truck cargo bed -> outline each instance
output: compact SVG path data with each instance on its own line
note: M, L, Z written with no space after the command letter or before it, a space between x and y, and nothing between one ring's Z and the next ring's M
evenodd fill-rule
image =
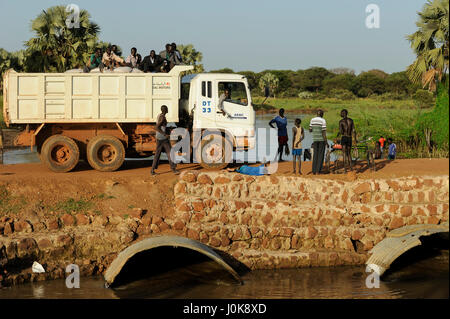
M194 68L191 66L176 66L168 73L25 73L18 73L12 70L8 71L4 77L4 117L6 124L61 123L154 123L162 105L167 105L169 110L167 117L168 122L178 122L178 105L180 97L180 73Z

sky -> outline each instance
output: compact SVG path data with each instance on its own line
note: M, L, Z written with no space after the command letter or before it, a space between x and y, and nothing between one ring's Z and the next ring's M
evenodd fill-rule
M427 0L230 0L226 1L210 0L173 0L169 1L139 0L130 1L78 0L61 1L43 0L0 0L0 47L8 51L15 51L24 48L24 42L33 36L29 23L46 8L56 5L75 4L91 13L91 19L101 27L100 40L120 45L126 55L134 45L144 57L152 48L159 53L166 43L191 44L203 54L203 65L207 71L228 67L236 71L252 71L259 72L266 69L295 70L318 66L327 68L346 67L354 69L357 73L377 68L389 73L403 71L416 59L405 36L416 31L417 11L421 10ZM366 28L366 6L375 3L380 9L380 28Z

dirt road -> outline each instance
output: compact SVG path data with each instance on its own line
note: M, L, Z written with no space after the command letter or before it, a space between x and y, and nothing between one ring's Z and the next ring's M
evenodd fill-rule
M132 214L134 209L139 208L147 210L151 214L156 214L164 216L170 215L173 210L173 188L179 178L171 172L168 163L162 163L157 171L158 175L153 177L149 174L152 161L127 161L120 171L104 173L93 170L86 164L81 164L73 172L61 174L51 172L42 164L30 164L0 165L0 215L14 213L28 213L32 214L38 211L45 213L55 211L67 211L73 210L89 213L107 213L125 215ZM411 159L411 160L377 161L377 172L371 172L362 164L356 167L356 173L340 174L328 174L316 176L311 175L311 162L303 162L303 178L326 178L347 180L377 178L389 178L415 175L420 176L449 175L449 159ZM292 176L292 162L281 162L276 175ZM204 170L197 164L180 164L178 170Z
M165 183L176 180L177 176L171 173L169 165L163 161L157 171L158 175L152 178L149 173L152 162L151 160L143 160L141 161L126 161L123 166L119 171L106 173L93 170L88 165L81 163L74 171L67 173L55 173L47 169L45 165L39 163L28 164L0 165L0 181L6 181L18 178L40 178L44 179L51 178L65 180L63 179L82 178L100 178L104 179L113 178L148 179L153 179ZM355 171L357 179L374 178L386 178L416 175L430 175L432 176L449 174L449 159L403 159L394 161L384 160L380 160L376 162L377 170L375 173L368 170L364 163L358 164ZM341 174L326 174L314 177L310 175L311 171L311 162L302 162L302 177L311 178L346 178L346 176ZM276 175L292 175L292 162L280 162ZM187 170L205 170L197 164L181 164L177 166L180 171ZM237 167L240 165L236 164L233 166Z

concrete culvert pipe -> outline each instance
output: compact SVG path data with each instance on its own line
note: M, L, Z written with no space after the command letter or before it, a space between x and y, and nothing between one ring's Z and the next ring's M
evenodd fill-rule
M413 248L423 244L421 237L429 236L440 233L449 233L449 222L444 223L439 225L428 224L412 225L402 227L394 230L387 234L386 238L381 241L374 247L370 250L371 255L369 259L367 260L366 265L376 273L381 276L388 270L393 262L402 255Z
M228 264L214 251L209 247L197 241L183 237L175 236L158 236L160 237L147 238L132 245L120 252L105 272L104 278L106 287L115 287L143 278L150 277L155 273L170 269L176 266L175 262L181 266L189 261L199 257L208 260L212 260L214 265L235 282L242 284L242 280L236 271ZM210 274L206 272L204 274Z

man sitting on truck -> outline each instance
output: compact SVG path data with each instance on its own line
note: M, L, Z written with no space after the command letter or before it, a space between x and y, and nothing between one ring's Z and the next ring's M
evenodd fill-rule
M132 68L138 68L140 62L137 54L137 50L134 46L131 50L131 54L126 58L125 62L127 65L128 66Z
M165 50L161 51L159 54L159 56L162 58L160 59L167 60L169 63L170 58L173 53L172 52L172 48L170 44L166 44L165 46Z
M103 71L104 64L103 66L101 55L102 57L102 52L101 48L97 48L95 51L95 53L91 55L86 66L84 68L84 72L87 73L94 69L98 67L102 73Z
M183 63L181 54L177 49L176 43L172 43L171 46L171 50L173 54L172 55L172 61L174 65L178 65Z
M156 129L156 139L157 143L156 150L152 164L151 175L155 175L155 170L159 162L160 156L163 149L167 155L172 172L179 175L179 171L176 170L176 165L171 159L171 147L169 137L170 139L170 135L166 133L166 129L167 123L166 115L168 112L168 107L165 105L161 105L161 114L159 114L157 118Z
M102 63L107 67L112 70L116 67L117 67L124 63L124 60L118 56L113 52L112 47L108 47L103 55L102 59Z
M140 69L145 72L149 72L153 73L158 72L161 64L161 60L160 56L156 54L154 50L151 50L149 55L145 57L144 58L140 66Z

